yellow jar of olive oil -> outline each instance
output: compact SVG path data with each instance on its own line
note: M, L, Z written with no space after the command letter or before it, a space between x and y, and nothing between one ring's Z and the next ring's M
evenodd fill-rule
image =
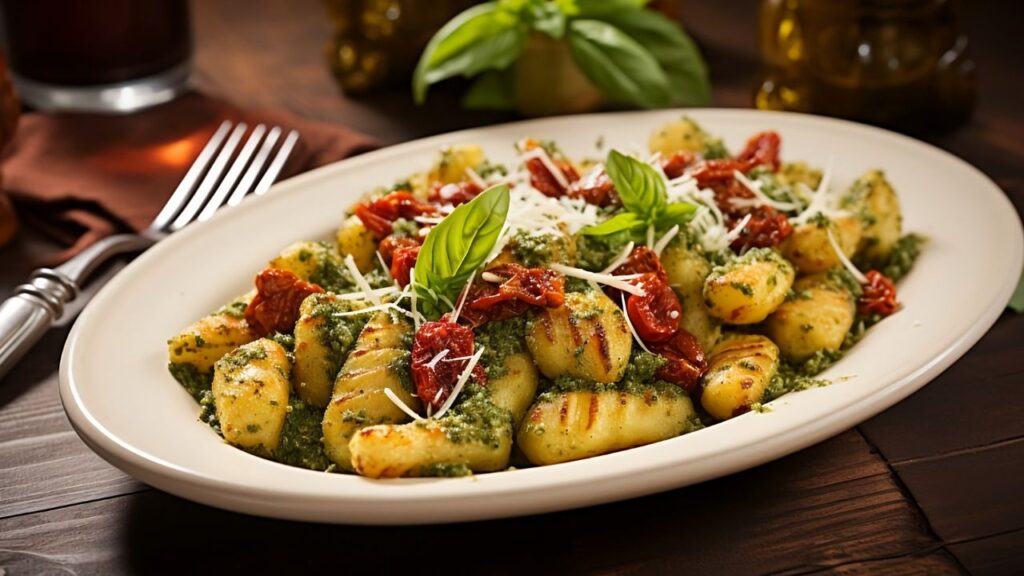
M975 70L966 34L960 29L960 0L762 0L759 17L759 43L764 66L755 97L757 108L807 112L847 118L914 132L944 130L968 119L975 97Z
M419 56L434 33L452 17L478 1L472 0L324 0L333 30L326 48L328 62L335 76L345 91L351 93L364 92L378 86L395 83L408 82Z

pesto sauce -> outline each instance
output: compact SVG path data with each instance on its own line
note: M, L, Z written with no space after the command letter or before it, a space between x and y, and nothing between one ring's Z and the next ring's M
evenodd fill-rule
M479 363L484 367L489 381L503 377L507 371L505 363L508 356L524 351L526 347L525 337L526 329L526 316L520 316L500 321L487 323L475 331L475 339L477 346L482 346L484 350Z
M197 402L201 401L204 392L208 392L211 388L211 384L213 379L213 371L203 372L197 369L194 365L185 363L172 363L167 366L173 378L180 383L186 390Z
M297 397L293 397L289 402L279 443L273 454L275 460L284 464L316 470L325 470L332 464L324 451L322 426L324 410L315 406L307 404Z
M418 237L420 226L414 221L403 218L399 218L392 223L392 235L396 237L409 237L414 238Z
M315 302L309 316L316 320L316 334L319 341L327 352L327 358L332 377L336 374L354 346L359 335L369 318L369 314L339 315L360 309L352 301L337 300L325 295L314 295Z
M421 466L418 471L419 475L423 477L462 477L472 475L472 470L464 463L437 462Z
M552 381L542 383L543 390L537 401L553 398L557 394L582 391L598 393L603 392L624 392L630 395L652 397L655 402L658 397L675 398L688 395L681 388L657 378L656 371L667 362L664 357L635 349L620 381L613 383L599 383L591 380L566 376L562 376Z
M881 272L894 282L900 281L910 271L920 253L922 245L928 240L923 236L916 234L908 234L900 238L894 245L885 262L881 267Z
M553 254L552 245L560 240L552 235L543 235L533 234L527 231L519 231L513 237L510 243L513 256L526 267L538 267L552 264Z
M403 390L414 395L416 394L416 387L412 377L411 366L411 352L406 351L395 358L388 364L386 368L388 372L394 375L398 378ZM410 329L409 333L413 332Z
M456 404L441 419L417 421L415 425L428 426L433 423L440 427L450 441L456 444L467 442L479 443L492 448L499 448L502 438L511 433L512 421L511 412L492 403L489 390L485 387L471 382L466 384L460 394Z
M314 269L310 276L310 282L318 285L328 292L341 293L354 287L356 283L350 272L345 268L340 258L336 256L336 251L330 244L321 242L317 244L323 249L316 261Z
M620 254L631 239L628 230L618 233L601 236L595 236L579 235L576 240L577 266L586 270L598 272L606 267Z
M231 317L236 319L240 319L244 318L245 312L248 306L247 302L241 297L226 304L215 312L216 315L221 315Z
M216 411L215 400L211 390L206 390L201 393L199 400L200 408L199 420L209 425L218 435L223 436L219 420Z

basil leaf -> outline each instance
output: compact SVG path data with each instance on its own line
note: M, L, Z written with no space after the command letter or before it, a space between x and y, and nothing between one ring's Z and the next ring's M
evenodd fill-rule
M598 20L583 19L572 21L569 26L568 40L573 58L583 73L609 98L649 108L663 106L671 103L671 91L668 78L652 54L630 37L612 25Z
M471 8L457 15L436 33L421 56L413 76L413 93L418 104L423 102L429 85L457 75L472 76L485 70L506 68L517 59L526 41L526 29L519 25L516 19L497 9L496 3L488 2Z
M515 77L512 67L504 70L484 72L471 86L463 98L462 105L468 109L489 110L510 110L515 108Z
M509 187L503 184L489 188L471 201L458 207L431 230L421 248L415 268L415 279L418 298L424 301L424 309L429 315L438 316L442 297L454 302L458 294L473 272L483 264L492 251L504 226L509 206Z
M647 221L653 220L664 208L667 202L667 192L664 180L649 164L622 154L615 150L610 150L605 163L606 172L612 181L624 207Z
M641 10L648 2L648 0L575 0L576 13L582 17L600 17L622 11L630 11Z
M656 229L661 230L668 229L675 225L681 225L690 220L696 209L695 205L684 202L675 202L667 205L664 210L657 218L655 222Z
M1019 314L1020 313L1024 313L1024 272L1022 272L1021 278L1015 291L1008 304L1009 307Z
M545 34L556 40L563 38L565 34L567 21L565 13L555 4L548 2L544 3L534 8L528 22L532 29Z
M635 213L631 212L622 212L607 220L598 224L583 228L580 233L587 236L604 236L614 234L626 230L632 230L646 226L646 221Z
M671 88L672 104L702 105L710 102L711 92L707 68L696 45L677 23L659 13L648 10L624 10L598 16L598 18L613 25L636 41L650 52L667 75Z

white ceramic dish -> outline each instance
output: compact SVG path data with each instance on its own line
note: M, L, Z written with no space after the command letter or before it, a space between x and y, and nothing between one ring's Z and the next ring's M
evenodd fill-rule
M61 398L73 426L89 446L113 464L150 485L204 504L271 517L342 523L390 524L447 522L513 516L585 506L667 490L739 471L802 449L853 426L913 393L966 352L996 320L1019 279L1024 242L1017 212L996 185L972 166L934 147L886 131L842 121L799 115L738 110L687 110L735 151L755 132L772 128L783 135L783 157L823 165L834 158L834 185L846 185L868 168L884 168L902 200L906 229L931 238L915 269L899 286L903 310L876 326L827 376L849 377L829 387L789 395L773 402L771 412L748 414L692 434L652 445L567 464L452 479L371 480L353 476L313 472L260 459L229 446L197 418L198 406L167 373L165 340L187 324L249 288L252 276L278 251L295 240L329 237L347 209L363 192L429 165L443 144L479 142L495 161L511 160L513 141L525 136L556 140L571 156L596 156L595 141L602 135L610 147L643 147L651 130L682 113L670 111L592 115L539 120L459 132L392 147L329 166L279 184L272 193L174 235L141 256L106 286L79 318L68 339L60 367Z

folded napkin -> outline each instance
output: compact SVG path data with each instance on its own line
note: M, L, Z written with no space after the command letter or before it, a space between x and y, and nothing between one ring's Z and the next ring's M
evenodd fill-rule
M16 135L3 158L3 186L15 204L18 215L68 247L57 258L65 260L106 235L126 231L141 231L149 225L217 126L226 119L254 126L261 123L299 131L300 138L279 178L284 178L374 148L373 139L336 124L315 123L284 112L243 110L219 100L193 93L162 106L127 116L28 113L21 117Z

